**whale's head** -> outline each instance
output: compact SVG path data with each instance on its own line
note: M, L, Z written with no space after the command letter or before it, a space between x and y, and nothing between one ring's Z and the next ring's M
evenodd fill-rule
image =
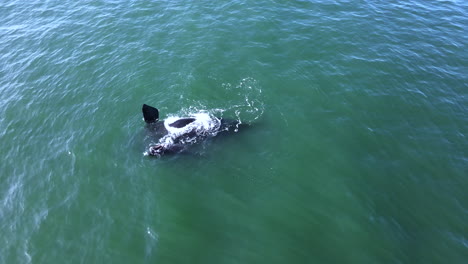
M162 144L157 144L149 147L148 152L147 150L148 155L153 156L162 156L160 155L164 154L165 148Z

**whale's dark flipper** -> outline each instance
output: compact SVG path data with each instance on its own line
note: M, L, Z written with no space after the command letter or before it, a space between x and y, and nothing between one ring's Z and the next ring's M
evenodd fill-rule
M143 104L142 109L144 119L146 123L153 123L158 121L159 117L159 113L158 109L155 108L145 104Z

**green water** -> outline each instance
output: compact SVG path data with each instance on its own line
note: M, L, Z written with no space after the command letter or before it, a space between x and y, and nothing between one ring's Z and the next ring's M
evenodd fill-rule
M466 1L409 0L405 2L393 1L18 1L0 3L0 263L466 263L468 256L468 8ZM162 118L205 110L252 125L232 136L212 139L198 145L196 153L155 159L142 155L149 142L140 110L143 102L160 108Z

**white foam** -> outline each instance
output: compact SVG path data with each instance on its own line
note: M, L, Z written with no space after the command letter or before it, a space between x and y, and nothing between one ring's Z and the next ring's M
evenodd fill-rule
M194 143L198 137L212 136L216 135L221 124L221 120L207 113L202 112L193 114L188 118L194 118L195 120L183 127L180 128L169 126L173 123L179 119L188 117L171 116L164 120L164 125L169 134L160 139L160 144L169 145L174 143L174 139L185 134L195 131L195 138L188 138L186 143Z

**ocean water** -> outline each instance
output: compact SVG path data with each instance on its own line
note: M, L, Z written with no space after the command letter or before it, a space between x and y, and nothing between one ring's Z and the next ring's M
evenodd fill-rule
M7 0L0 3L0 263L377 263L468 263L468 3L460 0L358 1L282 1L278 0L240 1L120 1L32 1ZM204 111L250 124L248 128L226 137L212 138L198 145L195 152L156 159L142 155L152 139L147 135L141 113L142 103L159 107L162 118Z

